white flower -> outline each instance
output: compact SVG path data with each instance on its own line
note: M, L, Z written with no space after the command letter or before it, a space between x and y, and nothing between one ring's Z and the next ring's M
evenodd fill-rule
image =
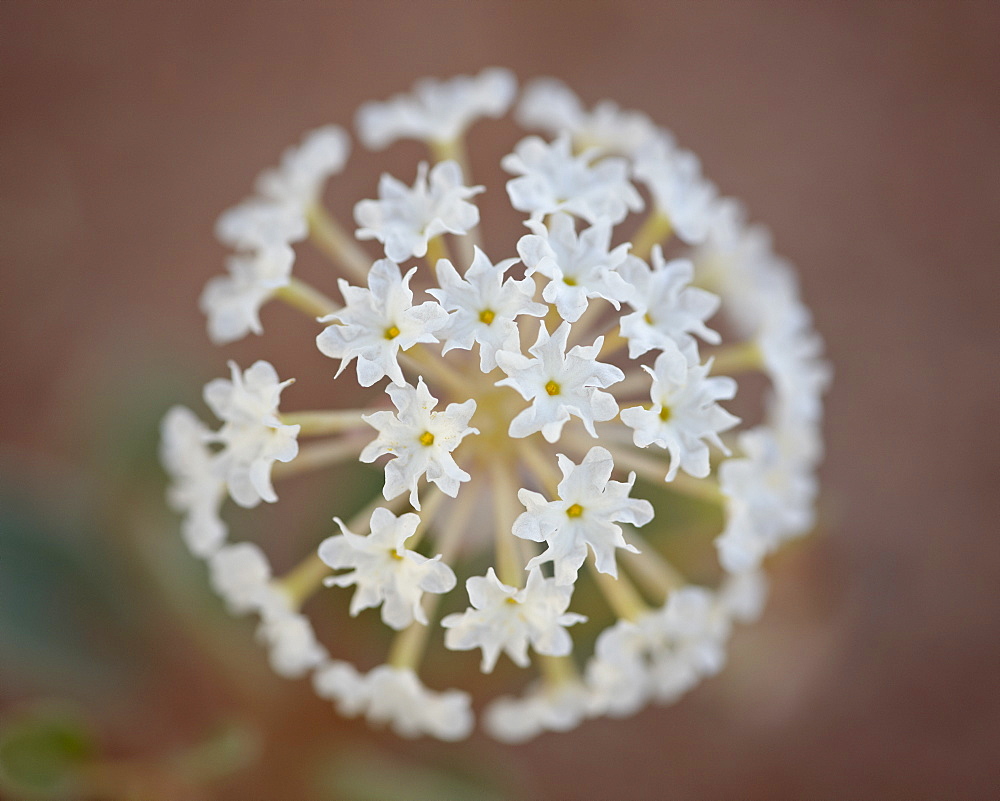
M222 597L233 614L242 614L263 609L273 603L273 590L270 584L272 574L269 561L259 546L248 541L220 547L208 560L210 581L217 594Z
M324 182L332 175L340 172L347 160L350 150L350 141L347 134L340 126L327 125L307 133L299 146L288 148L283 154L280 167L262 172L257 181L257 189L264 196L305 212L320 199Z
M748 623L756 621L762 613L766 602L768 589L767 580L763 573L751 571L727 576L718 592L718 603L725 614L733 620Z
M456 585L456 578L450 567L440 561L440 555L431 559L405 548L404 544L415 532L420 520L418 515L410 513L397 517L385 508L377 508L371 518L371 532L367 537L351 533L339 518L335 518L343 533L326 539L319 545L319 557L333 569L354 568L350 573L330 577L324 582L329 586L356 586L350 605L350 614L355 616L364 609L382 605L381 615L384 623L397 630L405 628L415 620L426 625L428 621L421 604L423 592L442 593L450 591Z
M363 105L358 112L356 122L359 136L369 149L380 150L398 139L411 138L440 143L448 143L457 140L476 119L483 116L500 117L506 112L513 100L516 89L516 80L511 72L504 69L484 69L477 77L460 76L447 81L424 79L416 83L412 94L400 94L385 102L370 102Z
M456 497L461 482L470 480L470 475L459 468L451 454L466 436L479 433L477 429L467 426L476 408L476 401L471 399L460 404L452 403L442 412L434 412L438 400L432 397L421 377L416 388L406 384L401 386L390 385L387 390L398 412L380 411L363 416L364 420L379 432L377 438L366 446L360 455L361 462L370 463L380 456L391 453L394 457L385 467L384 497L389 500L410 489L410 504L420 510L417 490L418 479L424 475L448 495Z
M217 221L215 231L217 238L224 244L243 252L254 252L261 249L288 248L290 244L306 238L308 231L308 226L301 210L273 200L255 199L245 201L239 205L224 212Z
M640 211L643 207L642 197L628 179L628 162L619 158L605 158L593 163L599 154L592 150L576 156L572 154L569 134L563 134L550 144L535 136L527 137L517 144L514 152L504 157L501 163L505 170L517 176L507 182L507 191L514 209L527 212L537 218L560 211L564 211L584 219L591 224L606 220L612 224L620 223L630 211Z
M604 298L618 310L620 301L626 301L631 295L631 286L615 271L617 267L625 262L630 245L626 242L610 251L611 225L608 221L599 222L577 235L573 218L558 212L552 216L548 228L539 221L529 220L527 224L534 233L526 235L519 240L517 248L529 276L537 272L550 279L543 291L544 300L555 305L561 317L568 322L576 322L587 308L589 298Z
M597 148L604 152L633 153L652 139L668 135L656 127L645 114L633 111L624 111L611 101L601 101L589 112L584 109L578 97L563 82L550 78L532 80L525 89L516 111L518 122L525 127L541 129L554 136L566 131L570 133L578 150Z
M268 645L270 664L275 672L287 678L298 678L327 659L327 652L316 639L314 630L307 617L279 604L273 604L270 609L265 608L257 634L258 638Z
M189 549L197 556L206 557L216 551L226 538L227 530L219 515L219 510L226 491L224 482L219 475L216 456L207 445L211 432L187 407L174 406L169 410L161 425L161 459L172 480L167 499L175 510L185 515L182 527L182 534Z
M714 185L702 177L700 163L695 154L675 148L670 140L665 138L657 138L649 141L636 154L634 175L648 186L657 208L668 220L679 238L690 244L696 244L705 240L712 220L714 206L717 200L717 191Z
M730 633L730 627L727 617L719 607L712 592L701 587L687 586L674 591L662 608L647 615L639 622L649 641L650 670L649 675L653 696L662 703L672 702L696 684L700 678L718 673L725 663L725 645Z
M733 399L736 392L736 381L726 377L708 377L712 360L700 366L678 351L665 351L658 356L652 369L642 366L653 378L650 393L652 408L635 406L622 410L620 416L623 423L634 430L633 436L636 446L644 448L654 444L668 450L671 459L665 481L673 481L679 468L698 479L708 477L710 470L708 443L714 445L726 454L731 454L718 435L739 423L739 419L718 405L716 401Z
M622 717L633 714L648 702L651 690L648 666L645 657L647 646L645 634L636 623L622 619L601 632L596 641L594 655L587 663L585 674L586 685L590 693L591 710L595 714Z
M515 743L523 742L545 731L567 731L575 727L590 714L591 694L583 684L577 681L563 681L557 684L537 683L522 698L501 697L489 704L484 711L483 723L488 732L502 742Z
M364 387L370 386L387 375L394 384L403 385L405 380L397 360L397 353L419 343L433 343L439 341L433 334L447 323L447 314L435 301L428 301L413 307L413 293L408 284L416 268L402 276L398 265L387 258L374 263L368 277L369 289L356 288L340 278L339 286L345 301L345 308L320 320L325 323L333 323L317 336L317 346L324 355L343 360L336 374L340 375L351 360L356 358L358 381Z
M780 403L787 408L790 415L806 423L818 423L822 414L822 395L830 383L831 371L827 362L822 359L823 343L819 334L814 330L809 310L793 298L788 298L778 313L772 310L767 316L757 339L757 343Z
M547 541L548 549L528 562L528 569L550 560L554 562L556 582L560 585L573 584L587 556L587 545L593 550L597 570L617 577L615 550L620 547L638 554L636 547L625 543L618 521L643 526L653 518L653 507L648 501L630 498L629 493L635 481L635 474L631 472L627 482L610 481L614 466L611 452L596 445L586 455L579 466L563 455L558 453L558 464L563 476L557 488L558 498L547 502L542 495L526 489L518 491L518 498L527 510L514 521L513 530L515 536L539 542Z
M424 161L419 164L417 176L412 189L389 174L382 174L379 184L379 200L361 200L354 206L354 216L359 228L355 234L360 240L376 239L383 243L386 256L396 262L403 262L412 256L421 257L426 256L429 240L443 233L464 235L479 223L479 209L466 200L485 190L482 186L466 187L463 183L461 167L453 160L437 163L430 171L428 183L428 166Z
M780 443L769 429L760 427L741 433L738 446L746 454L745 458L727 460L719 468L720 489L728 500L726 528L716 540L721 564L729 572L740 573L756 569L764 557L784 540L802 534L813 525L813 506L816 490L815 478L806 465L784 453Z
M428 290L450 314L447 325L437 333L444 341L443 354L453 349L470 350L477 341L480 345L480 368L485 374L496 368L496 353L500 350L519 350L518 328L515 319L520 315L545 316L546 306L533 301L535 284L529 277L519 281L509 277L504 281L504 274L518 260L510 258L493 265L486 255L476 246L473 260L464 277L460 277L450 261L444 259L437 261L436 272L440 288Z
M231 380L217 378L204 387L204 400L224 425L213 438L226 446L219 459L231 497L239 505L249 508L256 506L260 501L273 502L277 500L270 478L271 467L275 461L289 462L298 454L297 438L299 427L282 424L276 413L281 392L292 380L279 383L275 368L266 361L257 361L242 374L235 362L230 362Z
M369 721L376 724L389 724L394 731L401 736L410 738L428 734L447 741L465 739L471 732L473 721L468 694L454 690L438 693L427 689L411 669L380 665L367 674L361 674L348 663L331 660L314 673L314 686L317 694L335 701L341 714L351 717L364 714Z
M623 380L624 375L618 367L595 361L603 344L603 337L599 337L591 347L577 346L565 353L570 325L564 321L552 336L541 322L538 338L529 351L534 358L528 358L519 352L499 351L496 356L498 365L509 377L497 382L497 386L510 386L532 403L511 421L508 432L511 437L522 438L539 431L548 442L553 443L559 439L564 424L573 416L580 418L588 432L596 437L594 423L610 420L618 414L618 406L613 396L600 390Z
M634 359L651 350L683 350L692 333L713 344L720 343L721 337L705 325L705 321L715 314L720 304L718 296L697 287L689 286L693 275L693 266L689 261L681 259L665 262L660 247L656 245L652 251L652 269L642 260L630 256L619 271L634 290L628 302L635 311L622 317L620 323L621 334L629 340L629 356Z
M259 335L264 332L259 316L260 307L272 297L276 289L289 283L294 256L292 249L285 246L258 250L252 253L234 255L227 260L228 273L211 279L206 285L200 299L200 307L208 318L209 338L216 344L225 344L241 339L251 332Z
M554 656L566 656L572 651L572 641L565 627L587 620L583 615L566 613L573 591L572 586L557 584L554 579L544 578L539 568L530 570L525 588L519 589L501 583L491 566L484 577L474 576L467 579L466 586L472 607L462 613L446 616L440 624L448 630L445 640L446 647L453 650L467 650L479 647L483 652L481 670L485 673L492 672L502 650L520 667L529 666L527 651L529 642L537 653Z

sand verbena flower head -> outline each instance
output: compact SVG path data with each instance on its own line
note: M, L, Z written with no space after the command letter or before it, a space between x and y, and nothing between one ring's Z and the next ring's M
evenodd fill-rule
M489 175L471 176L466 152L481 119L504 116L515 102L516 80L507 70L491 69L472 77L420 81L411 92L363 106L356 119L360 142L378 151L403 138L424 142L427 155L406 175L369 176L373 197L353 199L355 230L330 216L322 199L349 165L350 136L332 124L309 134L257 180L257 195L222 215L216 231L232 252L224 274L209 281L201 300L212 340L221 345L264 330L260 308L277 300L315 321L316 369L336 387L337 408L296 410L296 386L267 361L237 365L205 387L205 402L221 423L213 429L184 407L173 408L163 422L163 461L172 478L169 501L184 517L183 535L193 554L208 560L212 584L234 614L255 614L274 669L291 678L311 674L316 692L347 716L363 716L404 736L467 737L479 717L489 734L509 742L670 701L722 668L732 627L759 614L766 588L761 571L768 553L813 526L822 398L830 373L789 265L772 253L769 237L704 178L697 158L644 115L604 102L589 110L567 87L549 79L530 84L514 114L529 131ZM283 531L282 552L301 548L302 562L280 576L273 573L266 543L228 542L227 500L246 508L278 501L284 484L300 473L353 463L373 478L366 507L318 535ZM386 653L353 660L317 621L324 608L340 604L360 626L386 625L394 638ZM423 668L425 651L438 648L463 668L492 674L498 690L482 704ZM683 507L705 531L690 533L718 563L713 583L702 558L693 583L670 535L674 509ZM525 227L514 239L495 239L477 203L484 192L504 197ZM324 291L302 280L296 264L314 248L332 259L334 269ZM358 507L331 482L324 504Z

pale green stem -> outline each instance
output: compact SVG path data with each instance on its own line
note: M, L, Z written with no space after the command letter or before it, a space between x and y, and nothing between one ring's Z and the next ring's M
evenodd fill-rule
M274 297L303 312L314 319L323 317L339 311L341 307L325 295L308 284L295 277L291 277L288 284L275 290Z
M659 208L654 208L633 238L631 253L644 260L648 260L654 245L665 243L672 233L672 225L668 217Z
M433 271L437 265L438 261L443 259L451 261L450 254L446 243L442 234L431 238L428 242L427 251L424 258L429 268Z
M741 343L723 346L715 349L706 351L703 355L707 361L709 357L714 359L711 370L712 375L732 375L752 371L761 371L764 367L763 356L757 343L753 341L747 341Z
M519 588L523 586L524 566L520 556L515 536L512 532L513 524L518 512L516 505L516 492L507 466L500 463L493 463L491 470L492 483L491 492L493 500L495 544L498 577L502 583Z
M313 552L295 567L275 582L282 592L288 597L293 610L298 610L305 601L322 586L323 579L332 574L332 569L320 559L318 552Z
M280 415L281 422L286 425L300 425L299 436L314 436L339 433L350 429L364 429L368 424L362 420L362 415L372 410L358 409L336 410L306 411L284 413Z
M686 585L685 577L657 551L637 531L629 530L627 539L640 550L640 554L625 550L620 553L626 567L657 605L664 603L669 593Z
M348 436L326 441L313 443L300 447L299 452L293 460L285 463L277 462L272 467L272 478L284 478L317 469L331 466L346 461L356 459L366 443L366 438Z
M357 283L365 286L372 261L368 255L347 232L318 202L312 206L307 213L310 234L317 247L328 255L354 277Z
M633 622L648 609L637 590L625 576L620 573L617 578L597 570L596 566L592 559L588 559L587 563L598 587L608 604L619 617Z
M555 688L563 684L579 681L579 674L576 665L570 656L563 656L559 657L539 654L536 657L539 670L546 685L550 687Z
M469 380L450 368L444 362L441 356L430 351L420 344L412 346L408 351L399 353L399 360L402 365L418 375L424 375L433 381L439 382L455 394L468 398Z
M547 461L544 454L534 441L528 439L520 441L517 453L542 486L553 498L557 497L559 484L562 478L558 466Z

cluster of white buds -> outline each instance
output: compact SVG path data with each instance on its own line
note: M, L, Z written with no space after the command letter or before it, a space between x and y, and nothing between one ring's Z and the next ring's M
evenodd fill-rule
M603 715L627 715L652 702L667 703L722 667L733 623L754 620L764 604L763 559L785 541L808 532L814 523L821 401L830 373L791 268L773 253L766 230L747 224L741 207L702 177L699 160L643 115L605 102L588 111L568 88L553 80L533 81L520 96L510 72L491 68L474 77L419 82L411 93L363 106L357 117L358 138L373 150L410 137L430 146L412 185L383 174L375 198L356 202L354 236L328 213L321 200L328 179L347 164L350 137L335 125L313 131L258 180L256 196L222 215L217 234L234 252L225 275L210 280L201 299L211 338L219 345L262 331L259 309L276 298L317 321L316 344L350 398L359 386L386 389L372 405L316 411L279 411L279 397L290 382L263 360L207 385L204 400L223 425L214 432L186 408L172 408L163 424L162 452L187 545L210 564L212 583L234 613L257 613L274 669L291 678L311 673L316 691L342 713L389 725L402 736L466 737L474 727L473 698L462 689L446 689L420 669L427 647L479 652L481 671L492 673L503 655L528 673L519 694L476 700L484 728L499 740L516 741ZM351 461L378 464L384 488L367 509L336 529L287 574L275 577L263 548L230 540L221 513L227 498L245 508L278 500L272 481ZM510 108L529 134L502 161L510 205L525 216L526 233L514 242L485 244L467 159L465 133L478 118L503 116ZM398 632L386 655L330 654L300 608L318 593ZM714 523L695 585L669 555L671 506L694 500ZM292 275L297 251L309 243L331 257L340 272L337 301ZM737 377L752 372L768 379L751 426L720 405L737 397ZM382 252L367 252L358 240L376 242Z

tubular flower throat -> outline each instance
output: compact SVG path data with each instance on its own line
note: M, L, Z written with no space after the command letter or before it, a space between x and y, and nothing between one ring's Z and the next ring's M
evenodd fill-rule
M309 133L256 181L257 195L221 215L216 234L232 251L225 274L209 280L201 299L211 340L219 345L264 332L259 309L274 299L316 321L317 368L337 380L342 408L289 412L278 404L296 398L291 379L263 360L207 384L204 401L220 422L214 429L185 407L172 408L162 423L162 459L171 479L168 501L183 517L182 534L192 553L208 562L212 585L234 614L256 614L273 669L290 679L310 675L317 694L346 716L363 716L406 737L465 738L476 724L470 692L444 687L421 667L427 649L447 650L458 664L496 674L498 692L477 702L481 726L498 740L519 741L601 716L630 714L650 703L668 703L722 668L732 626L758 617L767 591L761 564L777 547L813 528L822 403L831 373L790 265L773 253L766 229L748 223L743 209L702 176L700 161L644 115L603 101L590 110L558 80L535 80L520 92L510 71L489 68L476 76L417 82L412 92L364 105L356 118L358 140L375 151L407 138L426 143L426 157L405 176L370 177L374 195L355 204L352 231L322 205L328 183L348 166L351 138L336 124ZM381 484L362 513L331 523L325 540L284 575L274 575L265 544L231 541L224 507L277 503L282 487L296 475L346 464L375 465ZM487 241L476 198L504 188L474 182L466 155L468 130L478 121L512 111L526 134L501 161L511 212L525 227L514 241ZM392 645L367 673L339 653L301 606L317 593L316 616L330 603L394 631ZM678 552L668 524L677 505L696 510L717 578L707 587L684 578L689 549ZM312 248L334 263L327 291L296 276L296 265ZM737 377L755 373L765 378L738 394ZM747 426L727 405L735 404L759 423Z

